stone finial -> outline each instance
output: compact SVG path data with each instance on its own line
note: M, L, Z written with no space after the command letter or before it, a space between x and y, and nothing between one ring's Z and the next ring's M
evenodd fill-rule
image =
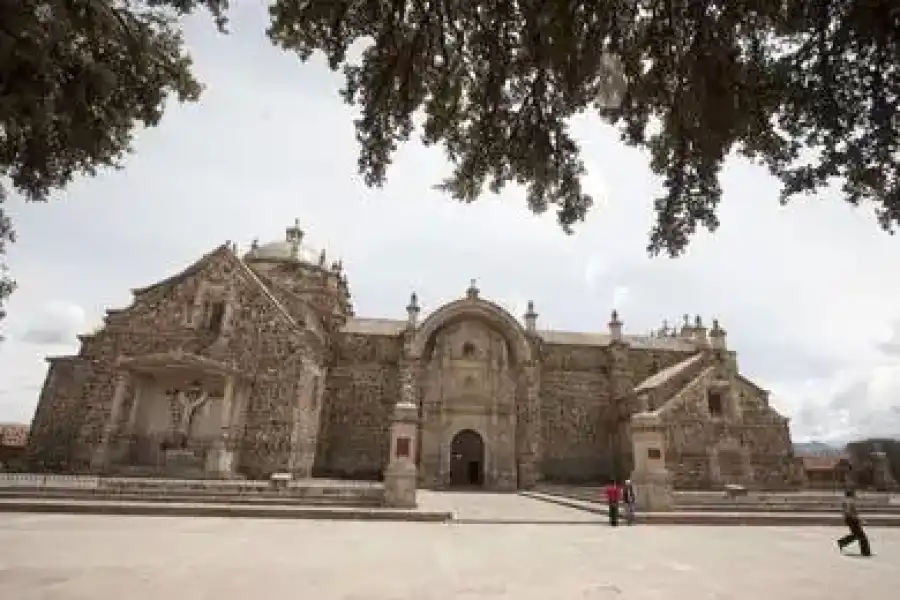
M478 299L480 291L478 287L477 288L477 283L475 279L471 279L469 287L466 292L466 297L471 300Z
M612 341L622 341L622 330L623 324L620 319L617 310L614 309L611 314L611 318L608 324L610 335Z
M535 311L534 305L533 301L529 300L527 304L527 309L524 317L526 328L527 333L536 333L536 323L538 315Z
M691 324L689 315L685 313L682 316L682 322L681 327L679 332L678 327L673 328L674 336L679 336L685 338L689 338L693 336L694 329Z
M304 236L304 232L300 227L300 219L296 218L293 226L286 228L286 241L291 245L291 257L295 259L299 257L300 246Z
M259 242L258 238L254 238L251 243L251 251L256 251L259 247Z
M326 254L326 250L322 249L319 256L318 263L319 267L324 268L326 267L327 259Z
M724 350L727 348L726 337L726 331L720 327L719 321L717 319L713 319L712 323L712 327L709 332L709 336L711 347L715 350Z
M293 226L288 227L285 231L286 237L286 241L289 242L299 244L302 240L304 235L304 231L300 228L300 219L296 217Z
M693 332L694 339L700 346L705 347L708 343L707 329L703 324L701 316L697 315L695 318L695 324Z
M406 307L408 318L407 326L411 329L415 329L417 325L417 322L420 311L417 294L414 292L411 294L408 306Z
M667 337L670 332L669 323L667 319L663 319L659 332L662 338L663 337Z

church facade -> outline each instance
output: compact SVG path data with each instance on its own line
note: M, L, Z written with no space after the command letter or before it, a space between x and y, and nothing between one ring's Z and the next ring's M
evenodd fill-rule
M712 489L731 483L770 489L794 486L795 470L788 421L769 405L769 393L740 374L735 353L727 348L725 331L715 321L708 330L698 317L647 336L627 335L615 311L605 332L541 331L533 305L520 320L481 295L474 282L458 299L424 316L413 293L404 320L357 318L342 265L303 245L303 231L296 225L287 229L285 240L254 246L243 257L227 242L173 277L134 291L130 307L108 311L102 328L82 337L78 355L52 357L32 425L27 456L33 469L178 477L261 478L280 471L299 477L378 479L388 460L389 424L395 403L408 400L419 408L419 436L415 453L421 487L475 486L495 490L527 488L538 482L586 483L626 477L634 466L629 418L637 411L658 413L666 428L665 461L676 489Z

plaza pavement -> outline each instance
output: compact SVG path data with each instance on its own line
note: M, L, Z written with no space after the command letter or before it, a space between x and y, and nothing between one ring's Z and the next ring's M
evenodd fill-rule
M248 599L373 600L516 599L520 600L629 599L828 600L867 596L871 600L894 600L900 585L900 529L872 529L871 534L876 555L869 560L837 553L833 539L843 532L835 527L695 527L647 525L614 529L600 523L596 515L515 495L427 493L423 499L433 505L451 506L463 520L529 519L533 524L412 523L22 514L0 514L0 598L15 600L137 600Z

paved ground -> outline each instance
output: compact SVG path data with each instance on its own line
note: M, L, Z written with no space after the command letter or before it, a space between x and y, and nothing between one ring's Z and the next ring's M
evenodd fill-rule
M455 492L439 492L420 490L417 497L420 509L439 512L453 511L460 521L495 521L538 523L600 523L600 518L596 514L561 505L540 501L517 494L502 494Z
M632 599L824 600L857 597L863 589L870 600L895 599L900 580L900 530L872 530L876 557L867 560L837 553L832 540L840 532L834 528L744 528L639 526L614 529L598 525L482 525L253 520L249 519L122 517L4 514L0 516L0 597L18 600L90 599L95 600L156 600L167 597L188 600L312 598L319 600L468 600L504 598L522 600L627 598Z

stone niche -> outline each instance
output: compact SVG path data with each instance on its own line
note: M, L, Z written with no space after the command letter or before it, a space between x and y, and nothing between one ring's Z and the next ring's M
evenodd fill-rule
M515 489L517 485L515 448L517 369L507 338L488 323L477 319L465 319L446 325L435 332L423 358L422 391L422 454L420 466L420 481L428 487L481 486L491 489Z

